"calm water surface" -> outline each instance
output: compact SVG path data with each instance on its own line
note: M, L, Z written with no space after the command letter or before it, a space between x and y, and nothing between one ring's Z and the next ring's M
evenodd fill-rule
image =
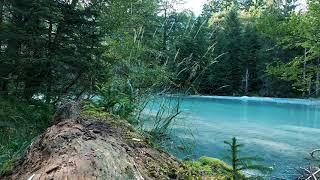
M241 143L245 144L242 153L243 156L252 155L258 155L265 159L264 164L275 167L272 176L288 178L289 174L293 174L297 171L293 169L310 163L305 159L309 157L309 152L320 147L320 104L316 101L277 99L262 99L213 97L209 98L203 97L188 97L182 99L181 108L183 112L180 120L176 121L173 130L179 139L195 143L194 153L194 158L198 158L202 156L211 156L223 159L226 157L226 146L222 141L229 140L234 136L238 138ZM160 103L155 103L148 106L148 113L154 113ZM192 134L186 132L191 129ZM183 154L177 155L183 158Z

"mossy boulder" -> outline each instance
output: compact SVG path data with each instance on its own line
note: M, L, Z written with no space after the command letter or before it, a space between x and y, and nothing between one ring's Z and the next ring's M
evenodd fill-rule
M179 169L179 174L183 174L184 175L184 179L232 179L232 170L231 166L220 160L215 158L203 156L199 160L195 161L185 161L184 160L183 165L184 166Z

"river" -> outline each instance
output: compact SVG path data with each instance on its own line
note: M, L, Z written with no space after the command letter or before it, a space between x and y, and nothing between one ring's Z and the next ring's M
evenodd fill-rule
M147 106L144 113L150 115L155 114L159 108L160 101L169 99L171 103L180 99L181 103L180 108L182 113L172 126L172 131L177 138L173 143L178 143L177 139L194 145L192 158L196 159L202 156L211 156L225 160L227 153L227 147L222 141L229 140L233 137L237 137L240 143L245 145L241 152L241 156L253 156L257 155L264 159L263 164L274 168L272 176L287 178L296 173L295 168L308 165L310 163L307 159L311 151L320 147L320 142L319 138L320 132L320 102L315 100L291 99L269 98L239 97L225 97L213 96L209 97L199 96L190 96L185 98L169 97L158 97ZM180 158L184 158L185 154L174 153Z

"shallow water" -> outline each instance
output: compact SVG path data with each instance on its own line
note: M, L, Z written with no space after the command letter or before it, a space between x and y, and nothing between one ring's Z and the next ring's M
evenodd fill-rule
M263 164L274 167L272 177L282 177L287 178L296 173L295 168L310 164L310 162L306 160L313 149L320 148L320 141L318 138L320 134L320 106L318 101L281 99L266 98L268 99L241 97L243 98L221 97L200 97L195 96L183 98L181 105L182 114L173 127L176 136L185 141L195 142L194 154L194 158L198 158L202 156L211 156L223 159L226 157L226 145L222 142L236 136L245 146L242 151L243 156L250 156L257 155L265 159ZM159 105L157 103L148 106L150 113L155 111ZM183 158L183 154L178 154L179 158ZM192 134L185 132L190 129ZM167 96L162 98L168 99Z

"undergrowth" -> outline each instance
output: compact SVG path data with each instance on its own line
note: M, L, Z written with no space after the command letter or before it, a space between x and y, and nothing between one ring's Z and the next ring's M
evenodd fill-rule
M53 108L41 102L36 101L32 102L23 101L23 100L11 97L0 97L0 163L0 173L3 174L7 172L12 168L14 160L23 152L33 139L45 130L49 125L52 118L53 112Z

